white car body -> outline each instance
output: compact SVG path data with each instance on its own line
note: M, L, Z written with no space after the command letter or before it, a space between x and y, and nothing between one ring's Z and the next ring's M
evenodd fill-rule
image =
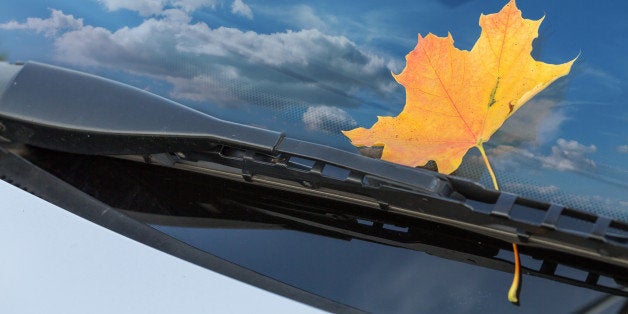
M3 256L0 260L0 313L229 313L233 312L244 313L314 313L320 310L190 263L128 238L75 215L5 182L0 179L0 236L3 240Z

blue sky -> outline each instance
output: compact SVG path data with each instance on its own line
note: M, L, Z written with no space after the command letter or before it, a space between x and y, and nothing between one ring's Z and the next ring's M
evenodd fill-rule
M416 44L417 33L444 36L450 31L458 48L469 50L479 35L478 15L498 11L507 1L345 1L317 1L313 2L236 0L148 0L40 1L28 0L17 4L7 1L0 4L0 52L6 53L11 61L35 60L83 70L125 82L175 100L222 118L283 131L290 135L351 150L351 146L338 130L362 126L369 127L379 115L397 115L404 105L404 90L391 78L390 71L399 72L404 66L404 57ZM628 173L628 114L626 110L628 27L623 16L628 9L624 2L559 1L519 0L518 5L526 18L537 19L545 15L533 52L534 58L551 63L561 63L580 55L569 76L556 82L517 112L491 140L487 146L500 180L512 191L585 207L606 213L615 210L628 211L627 185ZM477 152L471 151L462 168L470 175L477 166ZM488 183L485 173L476 179Z

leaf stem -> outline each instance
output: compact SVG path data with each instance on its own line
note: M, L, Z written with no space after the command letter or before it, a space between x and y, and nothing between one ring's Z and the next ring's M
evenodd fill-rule
M512 243L515 262L515 270L512 284L508 292L508 300L515 305L519 305L519 296L521 285L521 272L520 259L518 251L518 247L516 243Z
M480 141L476 146L479 150L492 180L493 185L496 190L499 190L498 184L493 170L490 164L484 149L483 146L482 142Z
M512 243L513 249L515 264L514 274L512 283L510 288L508 292L508 300L515 305L519 305L519 296L521 285L521 272L520 257L518 251L518 247L516 243ZM493 185L496 190L499 190L496 177L487 157L481 140L476 146L479 150L481 154L488 171L491 177Z

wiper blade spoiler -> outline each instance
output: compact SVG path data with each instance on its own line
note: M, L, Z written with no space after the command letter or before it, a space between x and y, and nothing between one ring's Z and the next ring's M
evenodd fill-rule
M133 87L110 80L84 73L30 61L21 67L0 62L0 121L4 126L4 131L0 135L7 139L46 148L69 152L89 154L130 154L153 153L170 151L204 149L215 143L236 143L270 152L282 138L281 133L238 124L218 119L164 98Z

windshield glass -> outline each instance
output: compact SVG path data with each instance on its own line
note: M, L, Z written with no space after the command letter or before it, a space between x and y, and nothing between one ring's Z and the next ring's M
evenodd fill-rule
M340 131L372 126L380 116L398 116L406 101L406 90L392 76L404 70L407 55L417 44L417 35L452 36L457 49L471 50L480 35L479 16L498 12L508 1L453 0L336 2L332 1L188 0L85 1L53 0L0 1L0 60L15 62L38 61L88 72L135 86L219 118L281 132L291 137L360 153ZM628 222L628 144L626 98L628 69L626 40L628 3L617 1L518 1L525 19L543 19L531 55L537 60L556 65L577 58L569 74L555 81L512 115L484 146L503 190ZM418 295L434 303L428 312L442 310L478 312L498 308L485 301L499 299L510 279L509 266L497 279L491 270L471 265L473 261L460 256L461 263L401 248L384 246L367 241L314 235L281 225L274 230L263 230L270 227L184 228L174 223L154 223L153 226L194 246L306 290L372 311L412 312L420 306ZM526 298L538 301L528 310L549 311L573 310L556 301L566 295L585 304L604 294L532 277ZM491 179L478 149L470 149L455 174L492 187ZM218 209L233 210L232 204L216 204ZM464 287L447 284L467 278ZM514 308L500 299L503 312ZM524 264L535 264L531 257ZM581 309L582 303L569 305Z
M345 150L358 151L340 131L371 126L379 116L397 116L405 104L405 90L390 74L401 72L405 65L405 55L416 46L417 34L445 36L451 32L457 48L469 50L480 35L479 14L499 12L505 1L461 1L448 0L392 3L375 1L361 2L359 8L354 4L331 1L304 2L224 1L93 1L78 3L58 0L0 4L0 53L11 62L34 60L75 68L118 80L177 101L220 118L284 132L289 136L334 146ZM628 31L623 15L628 5L622 2L573 1L568 4L542 1L523 1L518 4L525 18L538 19L545 16L531 54L538 60L554 64L566 62L578 56L570 74L556 81L513 115L485 146L503 190L592 211L628 221L627 179L628 171L625 98L627 68L625 57L627 43L619 35ZM490 186L490 179L477 150L471 149L456 173Z

